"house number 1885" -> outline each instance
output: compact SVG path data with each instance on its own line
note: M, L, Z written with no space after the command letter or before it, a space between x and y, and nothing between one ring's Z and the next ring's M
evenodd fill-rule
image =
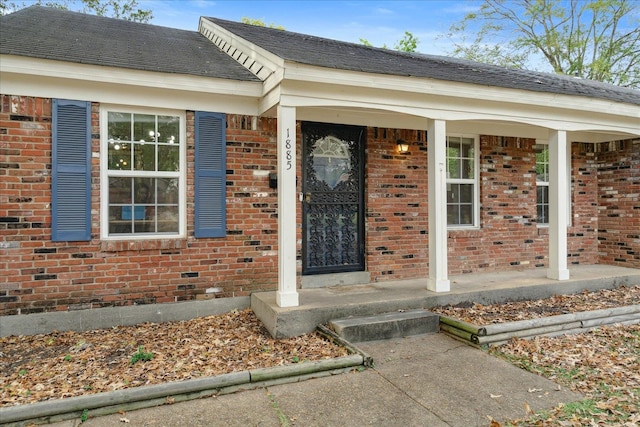
M292 148L290 136L290 130L291 129L287 128L287 136L285 142L285 146L286 166L287 164L286 170L291 170L293 165L292 158Z

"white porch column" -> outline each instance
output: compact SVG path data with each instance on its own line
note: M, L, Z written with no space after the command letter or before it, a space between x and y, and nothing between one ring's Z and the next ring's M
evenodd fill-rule
M428 190L429 246L429 277L427 286L428 290L439 292L447 292L451 289L448 277L447 221L446 164L446 122L442 120L428 120Z
M568 180L570 180L568 164L569 155L566 131L550 131L548 148L549 152L549 267L547 273L548 278L559 280L568 280L570 275L567 266L567 232L569 205Z
M277 145L278 207L278 289L276 293L276 302L279 307L291 307L299 305L299 297L296 285L297 281L296 274L296 208L297 204L296 193L296 108L279 105L277 112Z

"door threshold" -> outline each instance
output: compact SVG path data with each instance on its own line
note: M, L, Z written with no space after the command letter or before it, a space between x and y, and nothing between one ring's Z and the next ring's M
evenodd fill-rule
M365 271L360 271L356 272L322 274L302 276L301 286L303 289L322 288L337 286L346 286L364 284L370 283L370 273Z

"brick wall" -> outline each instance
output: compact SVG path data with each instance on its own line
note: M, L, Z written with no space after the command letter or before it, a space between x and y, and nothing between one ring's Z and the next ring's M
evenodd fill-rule
M597 175L598 179L598 240L599 262L626 267L640 268L640 139L615 142L601 145L602 150L596 154L598 165Z
M51 100L3 95L0 116L0 149L2 153L0 168L0 275L0 315L178 301L211 297L206 288L219 288L216 297L243 296L258 290L274 289L277 282L277 194L268 185L267 172L276 169L276 127L274 119L227 115L227 237L222 239L193 239L193 197L194 113L187 112L188 171L187 176L188 212L186 240L99 241L100 184L99 161L99 104L92 105L92 242L51 242L51 175Z
M452 230L448 231L449 271L451 275L475 272L548 267L548 228L536 226L536 185L534 140L528 139L481 136L480 141L480 228L471 230ZM389 280L428 276L428 207L427 152L424 132L369 129L367 155L367 264L373 280ZM570 264L595 264L598 260L597 237L597 188L596 164L592 153L580 153L581 144L574 144L572 167L572 221L568 231L568 255ZM410 154L402 155L395 152L395 142L398 137L411 142Z
M449 274L514 269L548 267L548 228L537 226L535 155L533 151L534 140L529 139L482 136L480 143L480 198L481 202L480 219L481 226L479 230L449 231ZM572 210L571 224L568 231L568 255L570 264L592 264L597 262L596 217L596 178L594 161L576 151L581 145L576 143L571 167L572 181Z
M597 208L598 200L597 181L598 181L596 160L594 154L590 152L593 147L575 142L572 146L572 157L571 170L572 174L571 197L572 206L571 215L571 222L568 232L568 246L567 251L569 267L579 264L598 264L598 221Z
M92 242L51 242L51 99L1 95L0 126L0 268L0 315L125 305L169 302L216 297L241 296L257 291L277 288L277 192L268 186L268 172L276 169L276 123L274 119L227 115L227 237L218 239L197 239L193 238L194 112L187 112L187 238L182 240L100 241L99 104L92 105ZM366 156L366 266L374 281L427 277L428 273L428 189L426 133L418 131L368 128ZM481 141L480 174L481 229L449 232L449 274L547 267L547 229L535 224L535 157L532 152L533 140L482 136ZM579 144L573 144L572 183L572 222L569 232L569 263L603 263L640 267L640 212L639 195L640 141L593 154ZM409 154L397 154L395 141L400 138L410 142ZM301 246L301 204L297 204L298 250ZM298 140L297 176L301 176L300 144ZM217 287L214 295L205 291Z
M535 156L533 149L534 140L482 136L480 140L480 230L463 231L453 230L449 232L449 270L451 275L476 271L489 271L517 267L532 267L541 263L535 257L546 253L538 253L536 242L538 238L536 223Z
M428 255L427 152L424 132L410 131L400 131L378 128L369 128L367 138L366 171L366 262L373 281L424 277L428 275ZM396 145L397 138L410 142L409 154L397 154Z

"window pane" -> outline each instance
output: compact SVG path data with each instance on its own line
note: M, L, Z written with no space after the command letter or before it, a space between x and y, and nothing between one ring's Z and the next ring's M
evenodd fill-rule
M471 204L473 201L473 185L469 184L460 184L458 189L459 193L459 199L460 203L466 203Z
M155 179L151 178L135 178L134 181L134 192L135 196L134 201L135 204L155 204L156 197L155 194Z
M130 216L131 210L131 206L110 206L109 209L109 234L120 233L131 233L132 227L132 222Z
M537 203L540 204L548 204L549 202L549 196L548 187L546 186L538 186L537 189Z
M132 182L131 178L113 178L109 178L109 198L110 204L128 204L132 202Z
M150 115L134 114L134 141L141 142L148 142L155 141L155 115Z
M460 216L458 224L463 225L472 225L473 223L473 216L472 205L461 205L459 208Z
M151 143L147 143L143 144L135 144L134 153L134 170L141 171L139 170L151 171L155 171L155 144Z
M173 116L158 116L158 136L157 134L158 142L162 143L179 144L180 140L179 139L180 135L179 128L179 117Z
M178 206L160 206L157 208L158 216L158 232L179 232L179 223Z
M454 137L447 137L447 149L446 153L447 159L447 178L460 178L460 163L459 158L461 154L460 142L460 138Z
M461 138L459 137L447 137L447 143L448 147L454 150L456 150L456 156L458 156L460 152Z
M549 205L549 192L548 186L537 186L537 222L545 224L548 223Z
M468 179L473 179L474 177L473 165L473 161L470 159L462 159L461 162L461 178Z
M111 143L111 140L118 141L131 141L131 113L109 112L108 115L108 138Z
M460 199L460 184L447 184L447 201L449 204L454 203L459 203Z
M447 212L448 224L451 225L457 225L460 223L459 220L459 206L457 205L448 205L447 208Z
M458 158L454 157L448 157L447 160L447 178L450 178L455 179L460 178L460 161Z
M537 216L538 214L537 222L543 224L548 224L549 220L548 216L549 214L549 209L548 205L538 205L537 208Z
M180 147L177 145L158 145L158 171L179 171L179 163Z
M461 143L461 157L470 158L471 160L474 156L474 141L473 139L465 138Z
M120 141L110 140L108 146L108 164L109 170L131 170L131 143L124 143Z
M549 182L549 156L548 147L545 145L536 145L534 148L536 152L536 180L539 182Z
M178 198L178 189L179 179L168 179L164 178L162 179L157 179L157 185L158 189L157 194L158 204L177 204L179 199Z

